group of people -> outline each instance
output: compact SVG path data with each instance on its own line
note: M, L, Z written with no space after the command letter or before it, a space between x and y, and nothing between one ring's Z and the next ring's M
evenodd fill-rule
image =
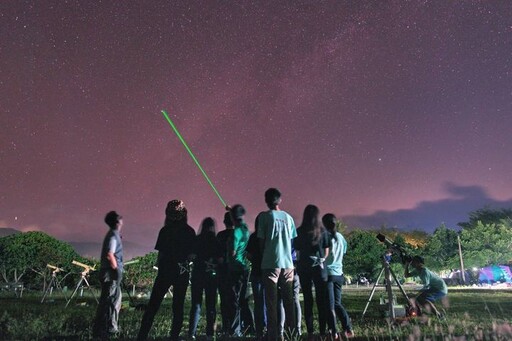
M178 340L183 326L185 294L191 282L191 301L188 336L195 339L204 296L206 312L206 335L209 340L215 336L217 298L219 293L222 321L221 334L237 338L247 332L255 334L256 338L272 340L282 339L285 334L289 336L300 335L303 314L308 336L313 336L316 332L336 340L341 338L337 320L341 321L342 331L347 339L354 336L351 321L342 303L343 257L347 250L347 241L337 230L337 220L334 214L326 214L321 217L318 207L309 204L305 209L301 225L297 229L292 217L280 208L281 194L276 188L269 188L265 193L265 201L268 209L257 216L255 223L255 231L251 234L244 218L246 211L242 205L229 206L223 221L226 229L216 234L214 220L210 218L203 219L198 236L187 222L187 209L181 200L171 200L166 207L164 227L160 230L155 247L158 252L158 271L149 300L143 316L137 339L143 340L147 339L157 312L164 297L172 286L172 323L170 335L171 340ZM118 332L118 316L121 302L122 258L122 245L119 233L123 223L120 215L113 211L107 214L105 221L110 228L105 238L102 249L100 274L102 291L93 329L94 337L102 337ZM249 304L247 293L249 282L252 287L254 305L252 310ZM315 301L318 315L318 332L314 327L313 305ZM299 299L299 288L303 292L304 308L302 312Z
M158 271L149 300L143 316L137 339L147 340L155 316L167 291L172 287L172 310L173 316L170 336L171 340L178 340L183 326L185 294L191 282L191 301L188 336L195 339L204 297L206 321L206 337L212 340L215 334L217 297L220 296L220 307L222 319L221 334L237 338L245 333L254 333L258 339L278 340L286 333L293 335L301 335L302 311L299 299L299 287L304 295L304 315L308 336L315 333L313 321L313 286L316 299L320 334L325 335L329 332L334 339L339 338L336 320L340 319L346 336L353 336L350 319L341 302L341 291L343 279L343 256L346 252L347 244L343 236L336 230L336 218L334 214L326 214L320 220L320 211L315 205L308 205L305 209L302 224L297 228L292 217L280 208L281 194L276 188L270 188L265 193L265 199L268 209L256 216L255 231L251 234L244 218L246 212L242 204L228 207L223 222L226 229L216 234L214 220L208 217L202 221L198 236L187 222L187 209L181 200L171 200L166 207L164 227L160 230L155 247L158 252ZM107 214L105 221L110 228L105 238L102 249L100 274L102 291L93 329L94 337L101 337L118 332L118 317L120 306L123 259L120 232L123 223L120 215L113 211ZM252 310L246 293L250 282L252 289L254 305Z

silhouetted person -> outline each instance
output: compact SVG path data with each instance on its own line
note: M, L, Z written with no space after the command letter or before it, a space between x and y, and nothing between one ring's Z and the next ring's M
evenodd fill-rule
M109 230L106 235L103 242L100 259L100 271L99 273L101 285L101 294L94 324L93 333L93 337L107 338L109 334L114 334L119 331L118 324L119 313L121 306L122 295L121 292L121 284L123 272L123 249L120 234L123 224L122 217L113 210L106 215L104 221L109 226Z
M217 265L219 260L222 256L222 249L220 243L217 239L215 233L215 223L213 219L209 217L204 219L201 225L200 234L196 237L195 250L196 256L191 277L191 294L192 302L190 310L189 327L189 338L195 338L200 315L203 296L203 291L205 296L206 316L206 335L209 340L213 339L214 335L216 315L217 291Z
M276 188L270 188L265 193L265 201L269 209L268 211L262 212L257 216L258 224L258 237L260 240L260 246L263 251L262 264L262 268L265 291L265 301L267 308L267 333L269 341L277 340L279 331L278 324L278 298L277 296L278 286L280 287L286 316L286 324L293 334L295 320L295 314L293 298L293 286L294 266L292 258L292 239L297 236L295 225L292 217L287 213L281 210L279 206L281 202L281 194Z
M228 260L228 240L232 239L233 229L233 224L230 212L226 212L224 216L223 222L225 226L225 230L221 231L216 235L222 249L222 260L218 266L217 278L218 282L218 287L220 298L220 305L222 321L222 333L229 336L232 321L229 321L229 306L232 299L231 280L229 276L228 263L227 258Z
M332 244L331 249L325 263L328 273L327 292L329 304L328 325L331 331L331 336L333 340L339 339L337 328L336 317L340 320L345 333L345 337L350 338L354 337L350 318L342 303L343 268L343 258L347 250L347 243L342 234L338 232L336 228L337 220L335 215L329 213L322 217L323 224L327 231Z
M294 242L295 248L298 254L298 264L297 268L304 299L304 313L307 330L310 338L314 335L313 314L313 284L315 289L315 294L319 325L319 330L321 335L325 335L326 331L328 306L327 297L327 270L324 263L331 246L330 240L328 235L321 225L319 219L319 209L313 205L309 205L304 209L303 219L301 225L297 230L298 235Z
M255 226L255 231L250 235L246 251L247 251L247 256L251 263L251 267L250 280L252 289L254 304L254 314L255 332L257 340L262 340L264 336L267 324L264 286L263 282L261 265L262 259L262 252L257 235L258 231L258 219L256 219Z
M150 299L142 320L137 340L146 340L150 330L155 316L165 295L170 287L173 286L173 298L172 307L173 317L170 340L178 340L183 325L184 303L185 296L189 281L189 263L194 257L195 230L187 224L187 211L183 202L179 200L173 200L168 203L165 213L166 213L165 225L160 231L155 248L158 252L158 273L154 283Z

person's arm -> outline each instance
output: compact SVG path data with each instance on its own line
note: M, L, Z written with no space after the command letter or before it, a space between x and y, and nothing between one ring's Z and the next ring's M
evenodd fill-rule
M109 251L107 254L107 259L109 262L110 263L110 267L114 270L116 270L118 266L116 259L113 252Z
M110 265L111 269L116 270L118 266L117 261L114 254L117 247L117 243L116 239L112 236L109 241L108 250L106 257Z

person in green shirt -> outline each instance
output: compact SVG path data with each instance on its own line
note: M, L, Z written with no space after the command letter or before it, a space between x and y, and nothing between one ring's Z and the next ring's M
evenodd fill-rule
M245 320L249 319L249 321L245 321L244 329L247 328L251 329L254 326L252 312L249 307L248 301L246 296L249 276L250 266L246 254L246 250L250 235L247 224L244 222L245 209L242 205L236 204L230 210L231 218L234 225L233 233L231 237L228 241L228 267L230 276L233 299L230 303L229 316L229 320L231 324L230 335L234 337L239 337L243 335L242 326L242 312L246 312Z
M419 316L424 311L433 313L438 317L443 317L443 314L439 312L439 311L434 304L434 302L446 296L448 292L446 284L441 278L424 266L424 258L420 256L414 256L411 261L405 264L405 277L419 277L423 285L417 297L411 300L411 304L417 309ZM411 265L413 270L408 270Z

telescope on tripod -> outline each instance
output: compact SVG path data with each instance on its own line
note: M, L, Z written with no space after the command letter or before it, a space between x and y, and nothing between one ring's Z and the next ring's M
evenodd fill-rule
M81 283L85 282L86 285L89 290L92 294L97 303L99 303L97 298L92 289L87 279L89 272L94 271L95 271L95 267L73 260L72 264L83 268L83 270L81 273L81 277L76 286L72 294L67 302L66 307L67 307L80 288L81 288L83 284Z
M61 284L60 284L69 273L63 277L60 281L58 280L57 275L60 272L64 272L66 271L62 268L49 264L47 264L46 267L51 270L51 279L49 284L44 293L42 298L41 303L43 303L48 295L52 295L54 289L59 289L62 293L63 291ZM64 296L67 301L67 298L65 294L64 292Z
M416 312L411 305L409 297L398 280L394 272L390 266L391 259L393 254L397 254L402 262L405 263L411 260L412 258L401 246L388 239L384 235L379 233L377 237L378 240L386 245L387 249L381 260L382 262L382 267L370 294L366 305L362 314L362 318L364 318L370 303L376 290L376 288L383 273L384 273L384 283L387 296L387 303L385 299L380 303L387 305L388 316L394 321L399 314L400 317L409 316L415 316ZM392 289L393 279L407 303L403 306L397 305Z

